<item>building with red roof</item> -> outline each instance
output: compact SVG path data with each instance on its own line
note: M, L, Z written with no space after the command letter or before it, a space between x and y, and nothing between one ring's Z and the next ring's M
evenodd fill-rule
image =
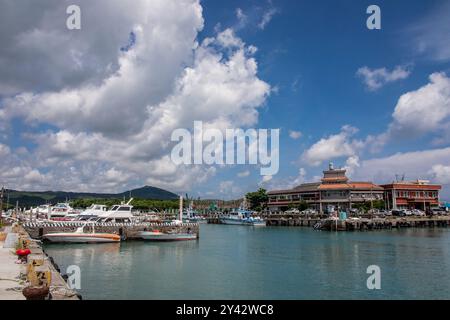
M320 182L302 184L292 189L284 190L276 190L268 192L269 199L268 206L271 211L281 211L304 202L311 208L320 212L341 210L348 211L357 204L369 203L373 205L373 201L384 200L386 209L409 209L418 208L423 209L439 205L439 192L441 186L428 184L426 181L410 182L398 182L386 185L378 185L371 182L363 182L349 181L345 169L335 169L332 163L330 163L328 170L323 171L323 177Z

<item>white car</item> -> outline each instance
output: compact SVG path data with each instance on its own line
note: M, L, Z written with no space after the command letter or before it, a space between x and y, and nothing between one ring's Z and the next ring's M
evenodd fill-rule
M413 209L415 210L412 210L412 213L417 216L424 216L426 215L425 212L422 211L417 209Z
M406 216L411 216L415 214L413 212L409 210L403 209L402 211L404 212Z

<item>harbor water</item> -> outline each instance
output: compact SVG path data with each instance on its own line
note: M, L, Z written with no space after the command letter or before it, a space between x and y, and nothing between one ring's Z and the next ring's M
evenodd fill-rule
M450 299L450 229L411 229L364 232L329 232L315 231L310 228L228 226L224 225L201 225L200 240L194 241L161 243L138 241L128 241L117 244L46 244L45 249L60 267L63 274L69 265L79 265L81 272L81 287L80 292L84 299L289 299ZM381 268L381 290L371 290L367 289L367 266L376 265Z

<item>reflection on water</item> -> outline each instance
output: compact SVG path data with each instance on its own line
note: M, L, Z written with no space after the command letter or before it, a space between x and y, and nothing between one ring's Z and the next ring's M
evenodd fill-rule
M88 299L318 299L324 298L329 299L410 299L414 298L435 299L450 299L450 229L414 229L385 231L336 233L314 231L308 228L255 228L240 226L202 225L199 241L157 243L153 242L129 241L118 244L66 245L46 245L46 250L64 270L68 265L75 264L81 267L82 295ZM382 273L382 290L371 291L366 288L367 267L374 264L380 266Z

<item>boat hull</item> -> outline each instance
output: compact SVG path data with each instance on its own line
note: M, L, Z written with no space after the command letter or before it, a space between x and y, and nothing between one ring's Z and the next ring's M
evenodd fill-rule
M256 226L266 226L266 222L264 221L253 221L243 220L233 219L223 218L221 219L220 220L221 224L234 225Z
M197 240L197 235L195 234L180 233L176 234L159 233L155 232L148 232L144 231L140 233L140 237L144 240L151 241L182 241Z
M224 218L222 219L220 219L220 221L222 224L233 225L246 225L243 220L232 219L228 219Z
M78 235L70 234L66 234L60 233L62 234L47 234L42 237L50 242L67 243L103 243L120 242L120 236L113 234L96 234L92 235L84 234Z
M266 221L260 221L258 222L251 222L250 225L252 226L259 227L257 226L265 227L266 225Z

